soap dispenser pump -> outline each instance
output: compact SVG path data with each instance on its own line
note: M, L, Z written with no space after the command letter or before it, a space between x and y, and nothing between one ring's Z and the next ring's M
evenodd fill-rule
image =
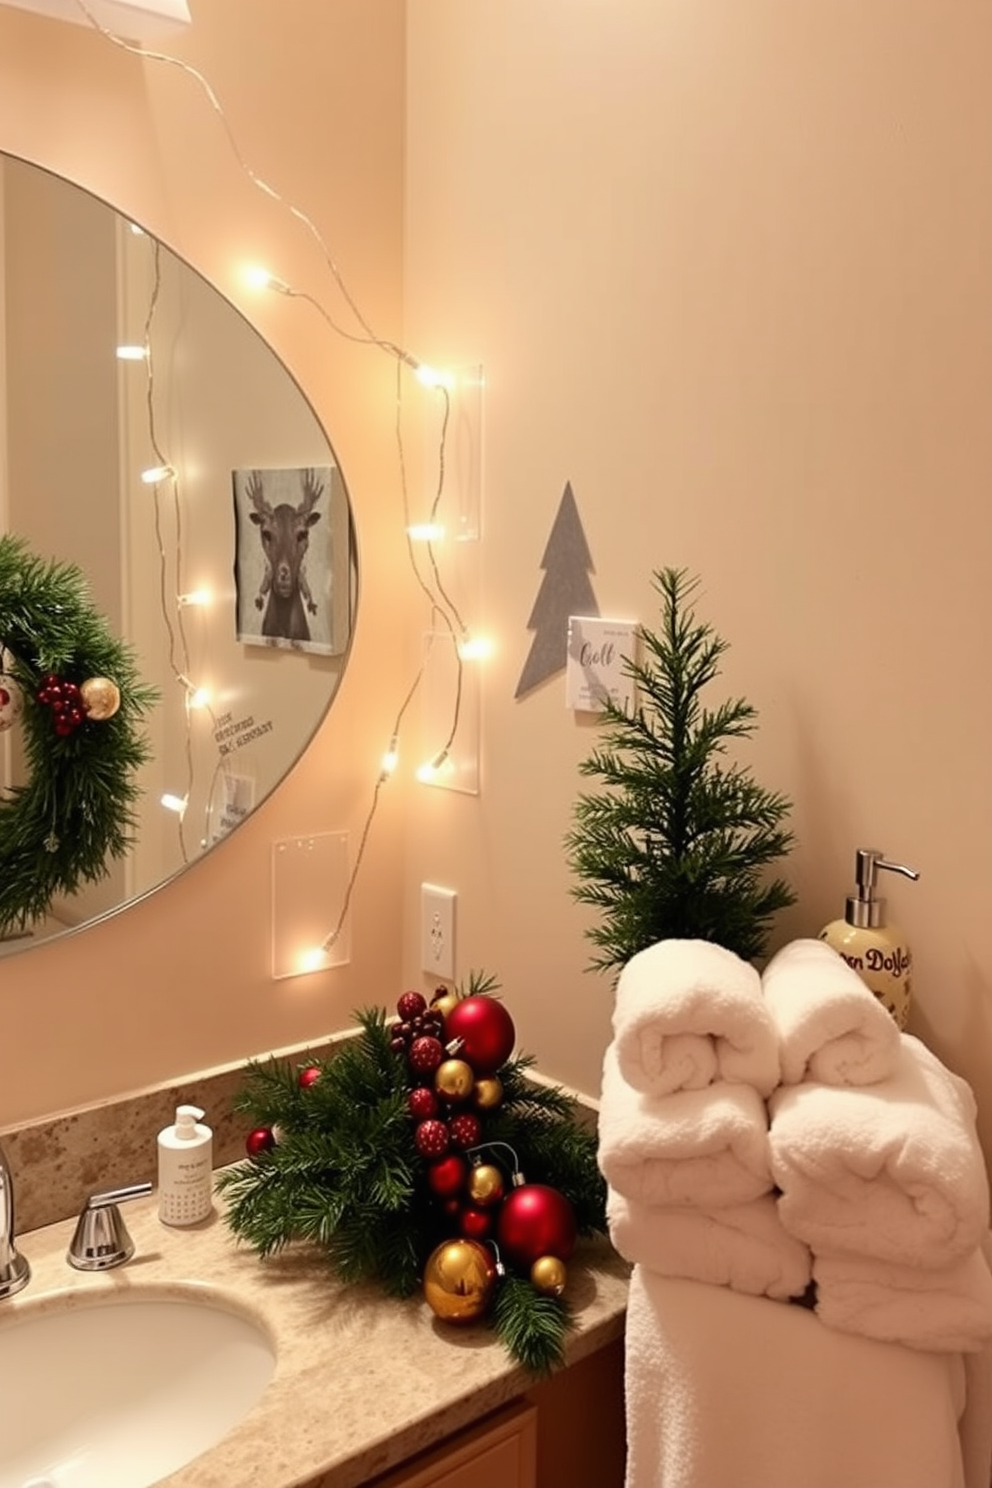
M159 1217L164 1224L181 1227L194 1224L206 1218L212 1211L212 1131L201 1122L205 1112L194 1106L185 1104L176 1107L174 1124L162 1129L158 1138Z
M903 932L885 918L885 900L876 893L878 870L897 872L915 881L920 877L918 872L906 866L886 861L882 852L875 849L858 849L856 853L855 892L847 897L844 918L833 921L820 932L819 938L831 945L856 972L891 1014L900 1029L904 1029L908 1019L911 1002L912 953Z

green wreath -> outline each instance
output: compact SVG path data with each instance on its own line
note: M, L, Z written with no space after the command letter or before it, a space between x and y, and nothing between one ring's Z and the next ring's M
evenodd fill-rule
M1 668L23 693L23 727L29 782L10 787L0 799L0 936L21 930L44 916L56 895L71 894L85 881L97 881L107 875L109 860L122 857L130 847L136 825L135 804L140 793L133 772L151 756L150 745L137 725L158 698L157 690L141 684L131 649L112 635L104 618L92 607L84 574L72 564L43 561L29 552L25 540L10 534L0 537L0 645L6 660ZM103 699L91 708L86 697Z

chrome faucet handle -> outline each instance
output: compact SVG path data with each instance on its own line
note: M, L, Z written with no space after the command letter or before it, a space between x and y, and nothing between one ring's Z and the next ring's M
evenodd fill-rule
M67 1262L76 1269L84 1271L98 1271L122 1265L133 1255L135 1247L117 1206L121 1202L149 1194L153 1187L151 1181L90 1195L79 1217L67 1254Z
M16 1248L14 1234L14 1191L13 1178L5 1155L0 1145L0 1299L13 1295L25 1286L30 1277L30 1265Z

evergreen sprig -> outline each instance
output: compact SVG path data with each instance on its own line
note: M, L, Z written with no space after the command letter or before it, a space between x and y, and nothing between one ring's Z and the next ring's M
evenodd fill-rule
M304 1088L300 1082L301 1066L274 1059L250 1062L233 1106L254 1127L278 1132L278 1142L266 1151L219 1174L218 1186L228 1199L227 1222L236 1235L266 1257L296 1242L318 1247L344 1283L374 1282L390 1296L408 1297L421 1285L424 1265L436 1246L452 1236L449 1222L427 1185L427 1162L417 1153L407 1103L411 1079L405 1059L390 1047L390 1028L384 1009L372 1007L356 1013L357 1031L327 1060L315 1062L319 1077ZM497 1110L484 1113L481 1147L488 1149L486 1159L558 1189L573 1204L579 1234L606 1234L605 1185L596 1165L596 1135L577 1120L575 1103L559 1089L527 1080L531 1057L512 1058L497 1072L505 1095ZM492 1313L492 1326L513 1357L537 1374L548 1373L560 1362L572 1316L565 1299L539 1295L529 1281L508 1271L498 1279ZM491 995L495 984L491 979L471 978L471 995Z
M6 655L5 666L24 694L23 724L28 783L12 787L0 802L0 934L21 930L44 916L55 896L72 894L84 881L98 881L107 875L110 861L124 856L132 844L139 791L134 772L150 757L150 748L139 724L158 697L156 690L141 683L132 649L112 634L105 619L93 607L84 575L72 564L44 561L29 551L24 539L8 534L0 538L0 647ZM103 721L85 720L69 737L55 734L50 711L35 696L48 673L78 684L91 677L109 677L120 690L120 707L114 716Z
M640 628L644 659L625 662L625 674L633 681L638 701L629 712L607 698L600 721L605 742L578 766L583 777L599 777L605 788L600 794L580 793L573 810L574 826L564 839L571 867L578 879L572 896L599 911L602 919L586 932L597 949L591 967L603 971L620 966L651 943L668 938L694 938L717 942L749 961L763 954L774 914L795 902L795 894L781 878L767 879L766 867L790 851L794 838L782 824L792 805L786 796L760 787L742 765L724 762L729 741L748 738L756 728L756 709L739 697L709 708L702 693L717 676L727 643L696 617L691 603L699 582L680 569L665 568L652 575L663 605L661 629Z

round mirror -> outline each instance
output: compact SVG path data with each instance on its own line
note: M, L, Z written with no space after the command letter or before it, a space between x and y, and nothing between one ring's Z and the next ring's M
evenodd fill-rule
M0 155L0 531L18 535L38 560L73 564L84 575L94 607L133 652L142 682L157 690L157 701L145 721L151 757L138 773L138 820L128 855L105 864L105 875L51 905L47 918L5 935L0 950L8 954L89 922L158 887L229 834L270 794L306 747L338 688L349 652L357 592L356 557L348 493L328 438L295 380L242 315L186 263L89 193L22 160ZM17 723L0 733L0 786L7 794L28 777Z

